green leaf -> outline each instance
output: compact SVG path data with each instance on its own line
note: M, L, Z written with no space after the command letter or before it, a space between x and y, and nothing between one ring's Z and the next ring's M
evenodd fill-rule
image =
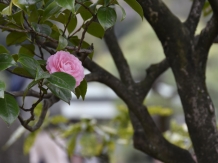
M5 53L9 53L9 51L2 45L0 45L0 54Z
M33 78L31 74L25 69L21 67L15 67L17 68L13 69L13 73L19 75L20 75L27 78Z
M50 74L47 72L43 71L41 67L37 67L36 75L35 80L38 80L48 78L50 77Z
M4 82L2 81L0 81L0 98L4 98L4 92L6 87Z
M37 84L38 84L38 81L33 80L33 81L29 83L23 94L23 104L25 99L25 98L28 91Z
M72 97L71 92L72 91L63 88L57 87L57 86L50 83L46 83L46 85L53 94L62 100L68 103L69 105L70 103L70 101Z
M15 22L15 24L21 27L23 27L24 20L22 11L19 11L14 14L10 16L12 17L14 22Z
M6 44L9 46L15 44L19 44L25 41L26 39L27 41L27 35L25 33L15 32L11 32L11 34L10 32L6 38Z
M19 50L20 55L21 54L25 54L31 57L33 57L35 54L34 50L35 52L35 46L32 44L24 44L23 46L22 44Z
M140 4L135 0L124 0L131 8L139 14L142 19L143 19L143 10Z
M49 122L54 125L55 125L62 123L66 123L70 121L65 117L60 115L56 115L58 116L51 116L53 117L49 118Z
M58 51L64 49L68 44L68 43L67 39L60 35L59 34L59 39L58 46L56 50Z
M87 83L85 79L80 83L80 85L79 86L75 88L75 94L78 100L81 95L83 100L85 99L85 97L87 90Z
M70 139L67 145L67 151L69 156L73 156L72 155L74 152L76 145L77 135L79 134L74 134Z
M10 5L3 9L1 13L3 15L11 15L12 13L12 2L10 2Z
M123 7L119 4L117 4L120 8L122 12L122 16L121 21L123 21L126 17L126 13Z
M80 14L84 21L85 21L92 17L92 15L87 9L82 6L78 9L77 13L81 13ZM89 7L92 3L88 1L89 2L86 2L83 4L87 7Z
M46 7L43 14L41 21L43 22L60 11L61 9L61 8L59 5L58 7L55 1L52 2L47 6Z
M105 30L113 26L116 22L117 17L116 13L114 9L109 7L100 7L98 10L97 15L97 19L98 17L99 22Z
M62 72L56 72L51 74L50 78L47 79L47 81L51 83L53 85L60 88L66 89L72 91L75 87L76 82L74 77L66 73Z
M73 12L72 13L76 12L75 11L75 0L55 0L55 1L59 6L67 9Z
M103 38L104 34L104 30L100 24L95 22L92 22L89 26L87 32L92 35L99 38Z
M19 107L16 101L13 96L9 95L10 94L5 94L5 95L4 99L0 98L0 107L1 105L0 113L0 117L8 124L12 124L18 116L19 114Z
M11 55L7 54L0 54L0 71L3 70L4 70L10 67L15 65L15 61L13 59Z
M43 0L13 0L13 2L16 2L17 4L26 5L24 6L29 6L37 3Z
M24 68L25 69L30 73L33 78L35 78L37 69L39 66L38 62L33 58L31 57L26 56L22 55L24 56L19 57L18 62L21 63Z
M76 16L72 16L70 21L67 27L68 33L71 34L74 30L76 28L77 22L77 17Z
M34 22L33 21L32 26L33 28L36 32L44 34L48 36L50 35L52 31L50 27L48 25L44 24L38 24Z
M26 137L23 148L24 152L24 154L28 154L35 141L36 137L40 132L40 130L38 130L33 132L32 132Z

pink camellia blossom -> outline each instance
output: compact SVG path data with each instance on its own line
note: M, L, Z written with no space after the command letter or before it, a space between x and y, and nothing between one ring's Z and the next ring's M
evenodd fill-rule
M46 68L49 72L50 74L56 72L64 72L71 75L75 78L76 82L76 87L79 86L81 81L83 80L84 76L84 69L80 60L76 57L68 52L64 51L59 51L52 55L47 59L47 63Z

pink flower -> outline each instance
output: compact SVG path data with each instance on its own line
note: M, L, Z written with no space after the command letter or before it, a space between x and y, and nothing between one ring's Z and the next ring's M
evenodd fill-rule
M76 82L76 87L79 86L81 81L83 80L84 76L84 69L80 60L76 57L68 52L64 51L59 51L52 55L48 58L47 63L46 69L48 70L50 74L56 72L63 72L67 73L71 75L75 78Z

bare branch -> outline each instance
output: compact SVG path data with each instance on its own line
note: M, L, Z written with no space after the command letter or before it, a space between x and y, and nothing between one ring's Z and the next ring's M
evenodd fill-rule
M195 38L199 40L196 40L197 44L196 42L196 50L198 51L203 49L203 51L207 51L208 53L209 49L213 43L218 34L218 19L213 15L209 22L207 24L205 28L201 31L200 35Z
M135 119L131 119L134 127L135 133L135 139L139 140L135 142L135 146L139 149L149 154L154 157L169 163L176 163L174 162L182 163L187 162L191 163L195 163L194 162L190 155L187 151L173 145L166 141L158 129L148 112L147 109L141 102L132 90L130 89L119 80L111 74L102 68L92 61L87 58L84 63L84 66L92 72L91 74L85 76L88 81L97 81L107 85L126 103L130 111L133 115ZM167 61L162 61L160 65L165 65ZM172 151L177 151L176 154ZM160 70L162 66L159 66Z
M23 119L21 116L18 116L18 118L23 127L30 131L31 132L32 132L40 128L43 123L47 113L48 109L54 104L60 100L60 99L53 95L48 99L44 100L44 102L42 110L39 118L36 124L33 126L28 125L28 123L24 120Z
M24 95L25 91L15 91L11 92L9 91L5 91L5 93L7 93L15 97L22 97ZM26 93L26 96L29 96L39 98L41 97L40 93L31 89ZM49 98L53 95L50 93L46 94L45 93L44 98Z
M165 59L159 63L155 64L152 64L146 71L146 76L143 81L142 80L139 84L138 82L139 88L139 90L143 91L143 99L144 99L150 90L153 84L158 77L169 68L169 65L167 59Z
M218 20L218 1L216 0L208 0L210 4L212 9L213 9L213 11L217 18Z
M114 28L113 28L106 30L104 38L107 46L114 61L120 76L122 82L123 82L128 85L132 84L133 82L133 81L129 66L120 47L117 39L114 32Z
M195 31L199 21L201 14L203 6L204 6L205 0L194 0L192 4L191 10L187 19L184 24L185 24L188 29L189 29L191 37L192 36L194 36Z

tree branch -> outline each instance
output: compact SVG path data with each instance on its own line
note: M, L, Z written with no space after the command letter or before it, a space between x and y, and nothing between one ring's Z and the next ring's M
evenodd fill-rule
M203 74L206 70L207 57L208 57L209 50L214 41L218 34L218 19L213 15L209 22L207 24L205 28L201 31L200 35L195 38L196 46L195 44L196 53L199 57L198 62L199 66L202 68L203 72Z
M164 45L168 38L169 39L174 40L176 36L175 37L175 32L177 35L177 33L181 35L181 32L184 33L184 30L181 29L183 25L179 19L172 13L164 3L162 0L137 0L142 7L144 12L144 16L153 28L159 39L162 43Z
M187 19L184 24L189 29L190 33L191 36L193 37L197 26L200 19L201 14L203 6L204 6L205 0L194 0L192 4L191 10Z
M120 76L122 82L123 82L128 85L129 85L133 83L133 81L130 70L129 66L126 60L120 47L117 39L114 32L114 28L113 28L106 31L105 34L104 38L107 46L114 61Z
M43 123L47 113L48 109L54 104L60 100L60 99L53 95L48 99L44 100L43 107L41 113L37 122L34 126L27 125L29 124L24 120L23 120L21 116L18 116L18 118L23 127L30 131L31 132L35 131L40 128Z
M190 154L185 150L179 148L167 142L158 129L148 112L147 109L135 95L136 94L119 80L111 74L103 69L95 63L87 58L83 64L88 69L93 73L86 76L89 81L97 81L107 85L128 105L129 111L133 114L135 118L132 122L135 127L135 136L136 136L134 140L140 140L135 142L135 146L139 149L144 151L152 156L161 160L165 162L172 163L176 162L181 163L187 162L188 163L195 163L192 159Z
M143 95L143 100L146 97L151 88L153 84L159 76L169 68L169 64L167 60L168 59L165 59L159 63L155 64L152 64L146 71L146 77L139 83L138 84L139 90L141 90Z
M208 0L210 4L213 11L217 18L218 20L218 1L216 0Z
M24 95L25 91L15 91L11 92L9 91L5 91L5 93L7 93L15 97L22 97ZM26 96L30 96L34 97L39 98L41 97L40 93L31 89L26 93ZM49 94L45 94L43 98L49 98L53 95L50 93Z

